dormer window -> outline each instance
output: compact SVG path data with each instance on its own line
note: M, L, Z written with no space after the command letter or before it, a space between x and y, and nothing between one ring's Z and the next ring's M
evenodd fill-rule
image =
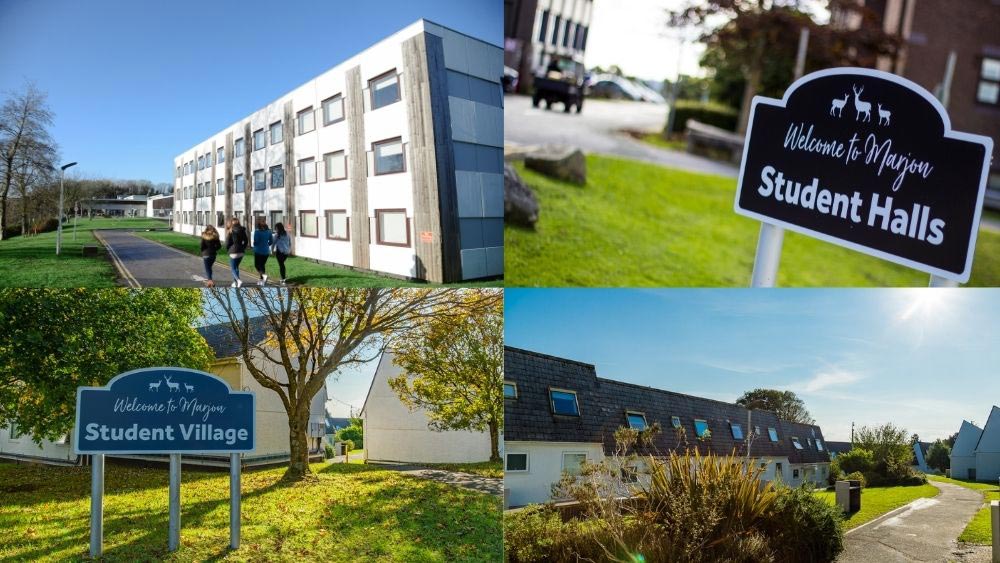
M778 439L778 434L775 428L773 427L769 427L768 430L768 434L771 442L778 442L779 438Z
M798 450L802 450L804 449L798 437L791 437L790 439L793 446Z
M731 431L732 435L735 440L742 440L744 437L742 428L740 424L735 424L731 423Z
M811 447L813 446L813 442L811 437L809 438L807 438L807 443L809 447Z
M671 419L671 424L673 428L681 428L682 424L681 425L681 420L679 416L672 416Z
M700 438L706 435L709 431L709 427L707 421L702 419L695 419L694 422L695 432L696 436Z
M635 429L641 431L647 429L647 424L644 413L633 411L627 411L626 416L629 428Z
M815 441L816 447L818 451L824 451L824 448L821 440L817 438Z
M579 416L579 411L576 392L574 391L558 389L550 389L550 403L553 414L572 416Z
M504 399L517 399L517 387L515 382L509 381L504 381L503 389Z

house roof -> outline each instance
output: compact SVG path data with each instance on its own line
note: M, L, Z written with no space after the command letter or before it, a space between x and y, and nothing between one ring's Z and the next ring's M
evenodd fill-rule
M1000 408L994 405L991 409L990 414L980 433L976 442L975 449L976 452L982 452L995 453L997 448L997 441L995 437L996 427L1000 422ZM986 443L982 442L984 437L988 438Z
M213 350L217 359L230 358L239 356L241 352L241 344L228 322L200 327L197 330ZM250 334L252 343L257 344L267 336L266 319L262 317L250 318Z
M345 428L350 425L350 418L337 418L326 416L326 423L328 431Z
M984 430L968 421L963 421L961 427L952 449L951 456L970 456L974 455Z
M602 443L607 452L614 450L614 432L627 424L626 411L642 412L648 424L659 423L662 430L649 453L683 449L685 445L720 454L749 452L756 457L788 457L791 463L829 462L828 451L818 449L816 440L824 440L819 426L796 423L779 419L772 411L750 410L734 404L598 377L593 365L505 346L505 379L517 384L517 398L505 400L505 441L577 442ZM551 387L576 392L580 416L568 416L553 414L548 394ZM710 440L699 441L694 434L693 426L696 419L706 421L711 433ZM760 435L748 441L733 438L732 425L739 425L745 437L749 436L753 427L760 427ZM683 431L674 429L671 419L679 416ZM768 428L776 429L779 441L771 442ZM798 437L802 450L793 446L791 437Z
M837 455L848 452L852 449L852 442L831 441L833 442L826 442L826 445L829 452Z

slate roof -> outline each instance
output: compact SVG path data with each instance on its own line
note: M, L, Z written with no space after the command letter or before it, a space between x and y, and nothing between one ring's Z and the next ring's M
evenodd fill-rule
M833 442L827 442L826 444L829 451L837 455L848 452L852 449L852 442L843 442L835 441Z
M196 329L214 351L217 359L236 357L240 355L241 345L228 322L205 326ZM253 343L258 343L266 337L266 319L262 317L250 318L251 338Z
M328 416L326 418L327 433L333 434L336 430L348 427L350 423L350 418L336 418Z
M505 380L516 382L518 398L505 400L504 438L508 441L579 442L602 442L607 453L614 449L614 433L620 427L627 426L626 411L643 412L648 425L658 421L662 429L654 445L656 451L684 450L685 445L725 455L735 450L740 454L746 454L747 441L733 439L731 424L740 424L745 438L756 425L761 433L750 442L750 454L755 457L787 457L791 463L829 462L829 453L817 449L815 439L824 440L819 426L794 423L779 419L774 413L760 410L749 410L737 405L598 377L593 365L505 346ZM580 416L557 415L552 412L548 394L550 387L576 391ZM694 437L694 419L706 420L712 435L710 440L699 441ZM671 426L672 416L679 416L684 432L680 433ZM768 436L768 427L777 429L779 441L773 443ZM803 449L795 449L790 441L793 436L798 437Z

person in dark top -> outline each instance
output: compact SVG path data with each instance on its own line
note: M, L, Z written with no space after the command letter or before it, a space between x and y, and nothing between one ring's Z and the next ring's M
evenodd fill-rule
M239 266L244 256L245 250L249 243L246 229L240 224L239 219L234 217L230 221L227 231L226 242L226 246L230 259L230 263L234 280L232 287L242 287L242 282L240 279Z
M208 224L201 235L201 255L203 259L204 267L206 275L206 285L209 287L214 287L213 274L213 266L216 260L216 254L221 248L221 243L218 232L214 226Z
M254 254L255 268L260 278L259 286L266 285L268 277L266 273L265 266L271 250L271 246L273 242L273 235L262 217L257 222L253 237L253 250Z
M291 250L291 240L282 222L279 222L274 225L275 233L272 245L272 249L279 265L280 275L280 285L286 285L286 269L285 262L289 255Z

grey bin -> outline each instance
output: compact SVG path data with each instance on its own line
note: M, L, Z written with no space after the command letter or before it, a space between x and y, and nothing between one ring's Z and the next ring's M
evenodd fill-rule
M835 483L835 497L837 506L847 513L854 513L861 509L861 492L862 488L859 480L842 480Z

